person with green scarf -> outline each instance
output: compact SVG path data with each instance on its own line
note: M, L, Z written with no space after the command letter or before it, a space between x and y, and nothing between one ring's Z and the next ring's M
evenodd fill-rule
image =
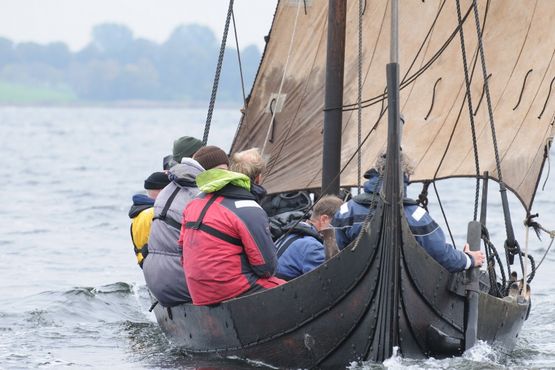
M196 181L201 194L189 203L184 212L179 243L183 246L183 267L186 272L187 284L194 305L210 305L239 296L278 286L285 281L274 277L277 265L276 250L271 238L267 215L257 202L261 187L252 185L255 179L259 179L265 165L258 151L251 151L246 155L233 156L231 168L241 170L248 174L214 168L198 175Z

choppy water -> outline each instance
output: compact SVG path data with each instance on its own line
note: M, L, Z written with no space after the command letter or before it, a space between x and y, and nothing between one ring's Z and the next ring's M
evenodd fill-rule
M173 139L184 134L202 136L205 110L65 108L0 108L0 198L3 209L0 215L0 369L50 368L133 369L140 368L153 369L234 368L254 366L234 361L207 363L190 358L168 343L148 311L149 303L141 271L135 263L129 236L128 210L131 194L141 190L144 177L160 168L163 156L170 153ZM380 365L354 364L350 368L527 368L555 368L555 303L553 281L555 265L555 252L550 252L533 283L534 298L530 319L526 322L515 351L504 355L482 343L461 358L419 361L393 357ZM467 222L472 216L473 184L462 181L440 184L439 189L458 242L464 240ZM220 110L215 113L211 142L228 149L239 115L233 111ZM546 227L555 228L555 178L547 181L546 190L539 193L534 207ZM502 242L504 229L497 210L489 213L491 238L498 244ZM518 202L512 201L514 223L521 241L523 234L521 223L524 213ZM549 244L549 239L539 242L531 236L530 250L539 259ZM497 193L491 190L492 203L497 203ZM461 184L468 185L466 191L461 191Z

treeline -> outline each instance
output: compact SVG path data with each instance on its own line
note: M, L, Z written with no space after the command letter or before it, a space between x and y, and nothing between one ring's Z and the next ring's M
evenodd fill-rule
M130 28L117 24L100 24L92 30L92 41L80 51L72 53L64 43L57 42L44 45L30 42L16 44L5 38L0 38L0 82L12 86L22 86L68 92L78 100L99 102L139 100L194 102L204 102L209 99L220 46L220 42L209 28L198 25L185 25L177 27L166 41L160 44L143 38L135 38ZM242 93L236 49L229 47L226 51L218 95L218 101L241 101ZM255 75L261 55L257 47L252 45L241 50L241 56L246 88L249 90ZM231 35L228 39L228 45L234 44Z

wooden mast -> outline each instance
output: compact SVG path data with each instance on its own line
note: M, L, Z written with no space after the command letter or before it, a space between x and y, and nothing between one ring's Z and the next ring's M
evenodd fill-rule
M322 184L322 194L338 194L340 185L341 148L342 116L344 76L345 38L347 1L341 0L329 0L328 19L328 32L325 87L325 101L323 147Z
M398 16L398 0L391 0L390 63L386 65L388 106L388 132L386 166L384 176L384 183L385 203L383 216L382 233L383 237L381 248L386 248L384 266L381 277L387 281L389 293L384 297L388 308L385 320L386 330L383 339L383 347L382 360L393 355L393 347L400 347L399 334L399 318L401 283L400 271L401 251L403 241L401 225L401 215L403 211L402 201L403 177L400 164L401 131L399 97Z

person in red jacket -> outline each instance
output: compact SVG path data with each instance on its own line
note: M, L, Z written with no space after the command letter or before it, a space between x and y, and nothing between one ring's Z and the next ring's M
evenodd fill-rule
M242 161L238 167L235 162L235 168L239 168L247 174L215 168L199 174L196 179L197 184L202 192L198 197L189 203L183 213L183 220L179 243L183 246L183 265L193 305L211 305L239 296L278 286L285 282L273 276L277 266L276 252L271 237L267 215L257 202L257 196L260 192L260 186L251 186L251 180L259 179L264 167L259 153L250 151L247 155L234 156L235 161Z

